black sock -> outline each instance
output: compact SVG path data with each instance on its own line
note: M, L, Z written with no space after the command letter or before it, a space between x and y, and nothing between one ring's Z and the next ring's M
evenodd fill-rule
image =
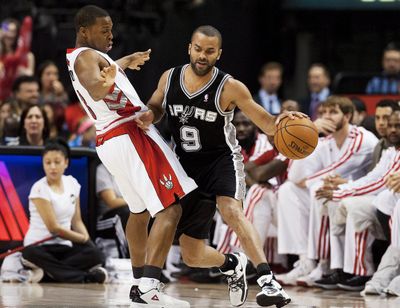
M219 268L221 270L219 271L225 272L230 270L234 270L238 263L238 260L234 255L230 254L225 254L225 261L223 265Z
M136 267L132 266L132 271L134 280L135 279L140 279L143 275L144 267Z
M142 277L151 278L158 280L160 280L161 276L161 271L163 270L159 267L149 265L145 265L143 270L143 274Z
M269 263L261 263L257 265L257 273L259 277L266 275L271 274L271 270L268 264Z

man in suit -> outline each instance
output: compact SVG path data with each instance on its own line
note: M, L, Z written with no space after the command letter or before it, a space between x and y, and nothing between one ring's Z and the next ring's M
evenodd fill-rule
M260 90L254 95L253 94L253 99L266 110L272 114L280 114L281 104L280 100L278 97L278 91L282 83L283 68L281 64L277 62L269 62L264 64L260 72L259 78L259 82L261 86Z
M330 75L328 70L326 66L322 64L318 63L313 63L309 69L308 74L308 87L310 95L305 99L301 101L303 109L306 113L308 113L311 119L314 120L317 118L317 113L318 107L321 103L325 101L330 94L329 86L330 84Z

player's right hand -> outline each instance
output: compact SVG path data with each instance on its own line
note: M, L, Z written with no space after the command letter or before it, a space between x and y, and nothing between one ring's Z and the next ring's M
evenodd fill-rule
M114 84L117 70L115 63L111 65L103 68L100 73L100 81L104 84L102 84L104 88L109 88Z

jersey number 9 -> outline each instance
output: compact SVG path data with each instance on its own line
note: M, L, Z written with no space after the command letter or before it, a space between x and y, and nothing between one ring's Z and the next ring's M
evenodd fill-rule
M180 129L180 136L182 141L181 144L182 149L186 151L187 152L194 152L198 151L202 148L200 140L200 134L197 128L189 126L182 126Z

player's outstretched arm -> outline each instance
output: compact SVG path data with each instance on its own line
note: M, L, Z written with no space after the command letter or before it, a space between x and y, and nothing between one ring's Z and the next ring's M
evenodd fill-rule
M253 100L250 92L246 86L241 82L232 78L227 80L224 86L220 101L221 107L225 111L233 109L235 105L246 114L247 117L251 119L253 123L259 127L262 131L268 135L274 135L276 131L276 126L283 118L288 117L293 119L296 117L302 118L303 117L308 117L304 114L299 112L284 112L277 117L272 115Z
M140 66L144 65L146 61L148 61L150 58L151 49L146 50L148 51L140 52L136 52L132 54L126 56L117 60L116 62L124 71L127 67L133 70L141 70Z
M103 99L108 93L111 87L115 83L116 69L116 65L108 65L108 62L97 53L91 50L86 50L81 53L76 60L75 65L75 71L81 83L89 93L92 98L96 101Z
M267 111L254 101L248 88L243 83L235 79L231 78L225 83L220 102L222 110L231 110L235 105L255 124L267 135L274 135L276 131L276 125L286 117L293 119L296 117L302 118L308 116L303 113L291 111L285 111L276 117L267 112Z

